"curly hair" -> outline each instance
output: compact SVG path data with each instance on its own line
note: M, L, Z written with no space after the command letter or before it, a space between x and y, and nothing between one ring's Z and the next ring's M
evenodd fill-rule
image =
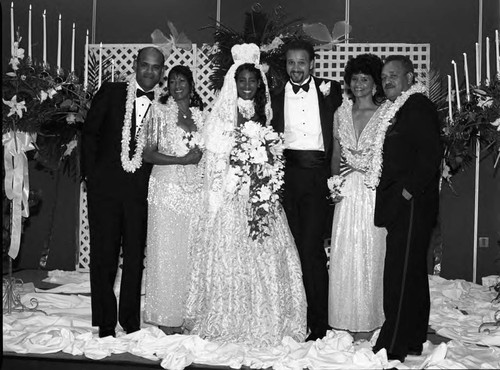
M254 97L255 109L255 114L256 112L258 122L265 126L266 120L265 106L267 102L265 87L265 85L261 75L261 71L255 67L255 65L251 63L244 63L237 68L235 72L235 80L237 81L239 74L244 71L247 71L251 73L254 73L258 81L258 85L257 90Z
M160 103L166 103L166 102L170 96L170 93L168 87L168 82L176 76L182 76L186 78L190 87L190 98L189 107L197 107L202 111L204 107L204 104L200 96L195 89L193 74L190 68L186 66L180 65L176 65L170 69L166 82L163 83L167 85L166 94L160 98Z
M348 94L352 97L352 93L350 89L350 85L353 75L361 73L371 76L375 82L376 91L373 97L373 101L379 106L385 99L385 95L383 91L381 75L383 64L382 60L377 56L373 54L362 54L349 60L345 68L344 78L347 88Z

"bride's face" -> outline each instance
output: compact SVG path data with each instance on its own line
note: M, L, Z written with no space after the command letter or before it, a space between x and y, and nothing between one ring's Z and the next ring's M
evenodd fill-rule
M256 93L258 86L259 82L255 72L253 72L246 70L242 70L238 75L236 80L238 96L245 100L249 100L253 99Z
M181 74L175 74L169 78L168 82L170 95L174 98L175 101L184 100L189 98L191 87L187 78Z

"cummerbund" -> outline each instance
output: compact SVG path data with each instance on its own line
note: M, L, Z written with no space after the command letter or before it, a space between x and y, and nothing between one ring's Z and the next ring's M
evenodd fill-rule
M284 149L285 164L286 166L306 168L315 168L326 167L327 163L324 151L310 150L300 150Z

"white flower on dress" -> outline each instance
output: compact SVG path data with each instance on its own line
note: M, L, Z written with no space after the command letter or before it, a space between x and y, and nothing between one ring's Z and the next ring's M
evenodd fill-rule
M323 81L320 85L319 88L325 98L326 97L330 94L331 85L331 81L325 82L327 81Z

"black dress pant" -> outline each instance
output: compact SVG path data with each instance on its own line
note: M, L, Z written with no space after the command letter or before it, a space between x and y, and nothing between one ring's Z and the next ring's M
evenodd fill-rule
M133 331L140 328L140 300L147 221L147 199L137 198L124 199L118 196L104 194L100 192L92 192L89 188L88 203L90 234L90 273L91 293L92 325L107 328L114 328L117 323L117 303L113 288L118 267L120 247L122 247L123 254L122 277L120 289L119 314L119 324L127 331Z
M312 333L323 333L328 327L328 283L327 258L324 246L325 219L328 214L328 197L327 179L329 175L329 168L324 166L313 168L308 168L286 165L284 179L285 184L284 189L283 204L291 231L294 236L301 262L304 284L308 306L307 311L307 323Z
M436 218L436 208L418 199L412 199L408 201L401 197L397 212L397 217L386 225L387 231L385 264L383 281L384 295L384 306L385 321L382 327L374 351L384 348L391 354L399 356L406 356L409 350L416 349L426 341L430 309L430 298L427 265L427 252L432 231Z

